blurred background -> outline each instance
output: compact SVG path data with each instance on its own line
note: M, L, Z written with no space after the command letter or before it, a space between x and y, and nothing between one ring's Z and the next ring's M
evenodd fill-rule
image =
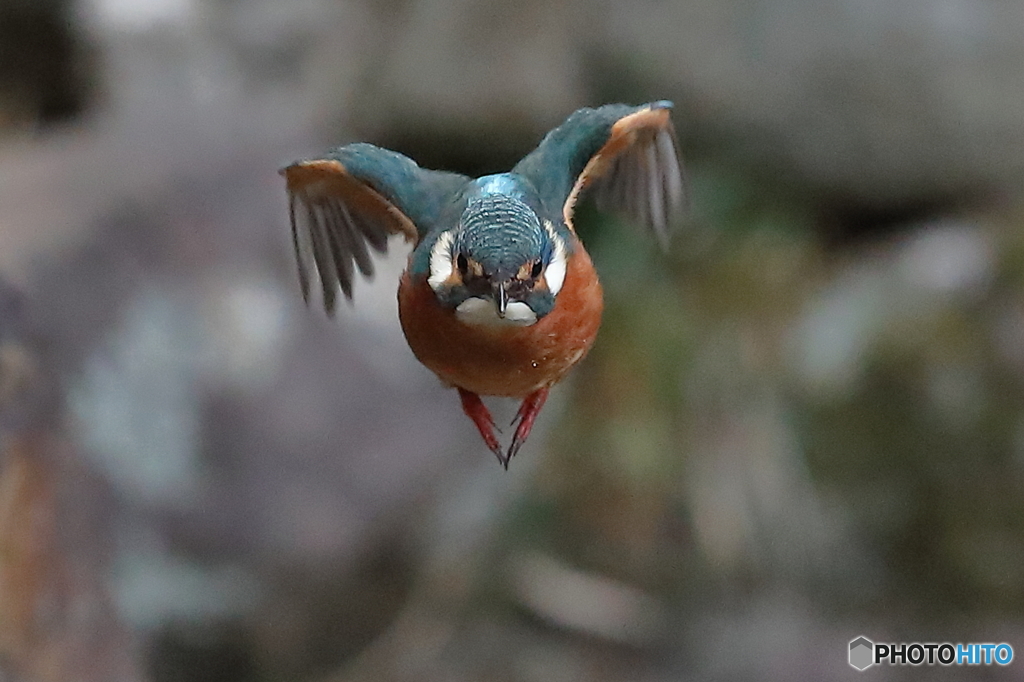
M853 680L848 641L1010 642L1024 656L1024 230L1024 5L1014 0L624 0L545 2L518 0L4 0L0 7L0 681L488 681ZM594 352L554 394L529 443L504 473L447 391L411 357L398 328L394 290L407 253L400 243L335 321L302 305L291 257L280 166L334 145L363 139L404 152L427 166L478 174L506 169L577 106L671 98L691 186L692 210L666 255L632 229L583 206L578 222L606 286L606 320ZM1006 668L870 669L875 679L1022 679L1018 660ZM495 404L500 420L512 419L516 405Z

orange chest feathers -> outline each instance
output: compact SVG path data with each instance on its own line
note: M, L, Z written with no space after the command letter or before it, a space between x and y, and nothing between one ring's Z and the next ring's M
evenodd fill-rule
M465 324L456 318L454 311L441 306L424 277L411 277L407 271L403 276L398 291L400 321L410 347L417 359L448 384L479 394L521 398L540 388L556 383L585 356L595 340L600 323L603 306L601 286L588 254L579 244L569 258L565 281L551 312L530 326L486 326Z

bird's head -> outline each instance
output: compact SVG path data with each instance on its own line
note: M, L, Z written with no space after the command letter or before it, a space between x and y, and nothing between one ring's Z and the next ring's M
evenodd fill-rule
M531 207L516 197L505 194L493 194L477 198L468 204L455 228L441 233L430 248L428 282L441 304L454 309L459 319L468 324L526 326L533 324L551 311L565 279L568 253L566 241L550 221L542 221Z

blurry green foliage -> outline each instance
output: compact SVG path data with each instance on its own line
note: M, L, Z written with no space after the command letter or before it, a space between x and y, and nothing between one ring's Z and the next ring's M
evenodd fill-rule
M509 520L513 538L502 554L539 545L575 566L623 579L668 599L723 593L719 590L783 579L783 566L751 558L731 567L712 560L695 533L690 479L694 467L692 432L720 420L724 429L761 409L763 395L782 401L778 427L792 436L788 455L809 478L809 496L836 512L840 526L831 541L846 543L879 571L880 583L849 600L829 591L821 607L874 611L880 606L916 614L1024 613L1024 497L1022 493L1024 382L994 345L995 329L1008 308L1024 306L1021 240L1006 217L981 227L999 243L994 281L979 294L914 297L893 284L892 303L908 313L869 319L867 350L856 366L854 379L835 394L809 385L794 366L792 335L814 303L851 263L874 262L872 252L899 253L900 238L843 254L830 251L816 235L814 199L718 167L694 164L690 167L694 212L667 255L624 225L583 205L577 221L603 279L606 313L599 342L576 373L564 417L552 433L536 485ZM842 583L844 570L867 575L859 564L835 568L834 580ZM899 271L898 257L889 256L881 267ZM810 595L823 595L809 584L796 585Z

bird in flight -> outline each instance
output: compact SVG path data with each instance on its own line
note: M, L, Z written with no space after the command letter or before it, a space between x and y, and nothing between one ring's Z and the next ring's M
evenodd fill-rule
M403 235L414 246L398 287L399 317L407 342L418 360L459 393L463 411L472 420L486 444L506 469L526 440L552 386L584 357L596 339L603 308L602 291L596 271L573 225L574 210L581 193L592 194L599 208L615 211L650 230L663 246L684 199L684 180L668 101L660 101L638 106L615 104L577 110L508 172L473 178L455 173L423 169L405 155L361 142L332 149L319 158L297 161L280 170L286 181L291 227L302 295L308 304L316 284L328 315L335 311L339 291L350 300L356 269L368 278L374 272L370 250L385 254L390 234ZM495 422L480 396L502 396L521 400L510 445L505 450L497 439Z

